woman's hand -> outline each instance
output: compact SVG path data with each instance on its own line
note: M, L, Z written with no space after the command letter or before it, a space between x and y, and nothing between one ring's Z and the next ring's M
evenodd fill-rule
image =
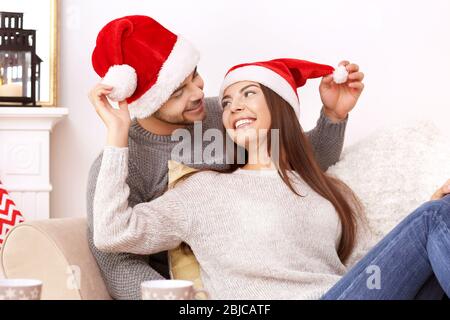
M359 66L343 60L338 66L345 66L349 74L347 82L342 84L336 84L333 80L333 75L328 75L322 79L319 89L325 113L330 119L336 122L346 119L347 115L355 106L364 88L362 81L364 78L364 74L359 71Z
M432 195L431 200L438 200L445 196L446 194L450 194L450 179L440 188Z
M119 102L119 109L114 109L106 97L111 91L112 87L98 83L89 93L89 98L97 113L105 124L108 131L108 135L107 144L112 146L121 147L128 147L128 135L131 124L131 119L128 108L128 103L125 101Z

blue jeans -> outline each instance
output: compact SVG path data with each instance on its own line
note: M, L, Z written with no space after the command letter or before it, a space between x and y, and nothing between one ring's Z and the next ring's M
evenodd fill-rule
M398 225L385 237L360 261L331 288L321 299L327 300L359 300L394 300L417 299L443 299L444 293L450 297L450 194L441 199L424 203Z

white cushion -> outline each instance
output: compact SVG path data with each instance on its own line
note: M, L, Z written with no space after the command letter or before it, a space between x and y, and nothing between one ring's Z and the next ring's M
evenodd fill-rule
M348 184L360 198L364 205L369 222L376 239L379 240L401 221L405 217L423 203L430 200L432 194L450 178L450 139L433 123L429 121L415 121L407 124L383 129L347 148L343 151L340 162L328 169L327 173L334 174Z

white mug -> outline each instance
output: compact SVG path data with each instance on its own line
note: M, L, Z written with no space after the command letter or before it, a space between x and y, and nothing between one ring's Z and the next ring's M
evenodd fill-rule
M0 300L40 300L41 296L42 286L42 281L38 280L28 279L0 279Z
M141 284L141 292L143 300L195 300L200 293L206 295L206 299L209 299L209 294L204 290L199 290L194 288L194 283L190 281L182 280L155 280L151 281L146 281Z

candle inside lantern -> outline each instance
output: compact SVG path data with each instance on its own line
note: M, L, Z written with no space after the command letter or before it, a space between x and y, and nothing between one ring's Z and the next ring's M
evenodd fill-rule
M22 96L23 88L21 83L7 83L0 85L0 96L13 97L20 97Z

